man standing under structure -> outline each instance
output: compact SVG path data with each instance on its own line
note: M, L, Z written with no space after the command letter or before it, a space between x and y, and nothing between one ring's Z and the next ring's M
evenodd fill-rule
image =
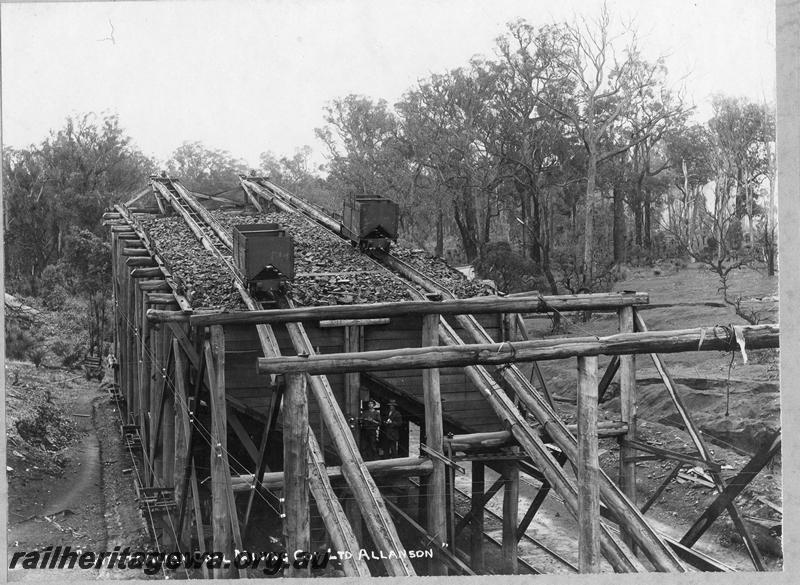
M398 457L398 443L400 436L400 429L403 424L403 417L397 409L397 404L395 400L389 400L388 404L389 410L382 424L382 431L386 441L387 452L385 455L390 458Z
M363 451L363 458L366 460L375 460L378 456L378 435L381 422L380 417L379 404L371 399L363 410L359 418L361 433L361 447Z

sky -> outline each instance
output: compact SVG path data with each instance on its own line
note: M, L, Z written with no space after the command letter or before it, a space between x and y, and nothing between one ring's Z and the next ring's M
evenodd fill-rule
M187 0L176 2L3 3L0 7L0 58L2 62L2 135L4 146L25 147L42 141L51 130L62 127L67 116L93 111L117 113L124 128L143 152L164 162L183 141L200 141L210 148L223 149L255 166L262 151L289 156L301 145L311 145L319 162L324 146L315 139L314 128L324 125L323 107L332 100L353 93L395 102L419 79L463 65L474 55L490 55L507 22L521 17L537 25L598 15L601 2L582 0L403 0L303 0L299 1L275 0L219 2ZM710 97L715 93L745 96L756 101L774 101L775 69L774 0L607 0L613 17L633 21L646 57L666 56L671 83L683 86L701 121L710 117Z

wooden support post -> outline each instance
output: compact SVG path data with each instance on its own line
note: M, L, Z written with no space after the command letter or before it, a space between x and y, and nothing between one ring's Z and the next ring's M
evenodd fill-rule
M224 351L224 336L213 327L211 335L211 344L206 343L205 348L211 405L211 448L210 461L212 510L213 550L223 552L228 558L232 558L231 523L226 487L230 477L230 470L226 464L227 442L227 426L225 406ZM229 569L214 569L214 579L229 577Z
M193 458L190 453L191 467L191 471L189 476L192 494L193 508L193 512L195 520L196 531L200 551L210 550L205 539L205 532L200 501L199 489L197 479L196 471ZM202 569L205 579L209 579L209 572L206 563L202 563Z
M306 389L306 376L302 374L296 375L292 374L287 376L283 412L284 489L285 504L284 532L286 549L291 558L295 551L310 551L310 528L307 448L309 428L308 415L308 399ZM286 569L286 576L295 577L310 577L310 568L296 569L291 566Z
M173 339L172 343L175 360L173 381L174 391L173 395L174 403L174 457L172 481L175 488L175 500L180 506L183 499L184 489L184 474L191 455L188 451L190 426L187 404L186 383L186 367L184 357L177 340ZM183 544L183 525L176 526L179 542ZM180 525L184 523L179 510Z
M504 491L503 508L503 523L502 556L503 562L502 573L507 574L518 574L519 570L518 566L517 543L518 508L519 502L519 467L517 461L509 461L503 464Z
M430 450L443 454L443 427L439 372L438 368L430 368L422 371L422 379L425 408L425 423L426 445ZM444 462L437 458L433 458L433 471L427 484L427 531L442 543L447 541L446 470ZM422 346L431 346L438 345L439 315L428 315L423 318ZM446 565L434 558L430 564L430 575L448 575Z
M621 419L628 424L628 431L625 435L620 437L619 462L619 485L624 495L636 506L636 462L625 460L635 454L634 450L622 444L624 439L635 440L636 436L637 416L636 375L636 357L633 353L629 355L621 355L619 367ZM634 329L634 313L632 307L622 307L619 311L619 333L632 333ZM623 527L622 531L623 541L631 547L632 551L636 554L636 549L630 536Z
M126 344L127 366L126 370L127 386L129 394L127 398L128 419L131 424L139 424L139 389L137 385L138 367L138 353L137 349L139 329L135 317L135 279L131 277L129 270L124 265L124 260L120 259L120 270L124 286L124 325Z
M165 396L162 418L162 480L165 486L174 487L174 471L176 442L175 416L172 397Z
M512 433L523 449L532 459L544 476L556 489L572 515L577 518L578 504L577 489L531 427L522 417L487 370L483 367L469 366L465 371L497 415L511 426ZM638 535L648 548L649 557L659 570L683 571L683 567L676 557L638 514L638 510L629 510L630 504L618 491L616 485L611 483L608 477L601 473L601 491L608 498L609 506L621 522L635 523ZM577 442L560 419L554 415L542 397L531 386L519 370L512 366L497 372L518 392L529 411L540 421L548 420L548 433L573 463L577 460ZM617 572L645 571L644 565L640 562L603 527L601 537L604 554ZM449 346L456 346L464 342L449 325L443 321L440 325L440 338ZM458 323L467 328L474 339L490 341L489 335L467 319Z
M160 352L160 345L159 338L161 333L158 327L152 327L148 324L149 335L143 346L143 353L148 357L147 362L149 366L144 372L148 379L149 394L148 403L149 407L146 413L149 436L149 453L150 467L153 474L152 486L163 486L161 440L159 425L162 412L163 384L158 383L164 381L160 374L163 358ZM147 322L145 317L148 303L148 295L145 291L141 281L137 284L142 291L142 305L141 312L143 324Z
M344 390L345 394L344 413L348 420L352 422L350 426L354 434L354 438L360 449L364 449L360 442L360 426L358 421L360 414L360 375L357 371L344 374ZM344 352L359 352L363 349L362 345L363 335L363 326L347 326L343 328L344 342ZM362 521L358 503L354 498L348 498L345 502L345 512L355 533L355 537L359 542L363 541Z
M597 371L597 357L580 357L578 361L578 459L577 463L579 546L579 569L581 573L598 573L600 569L600 534L599 465L597 426L598 400Z
M135 323L139 333L136 352L138 365L136 382L139 395L138 416L142 445L143 471L145 486L152 486L154 480L150 446L153 439L151 435L151 427L148 415L150 407L150 363L151 363L149 346L150 328L148 321L144 318L142 310L144 306L143 294L139 286L138 280L133 280L134 294L134 307Z
M484 527L484 501L485 467L483 463L473 461L472 464L471 482L472 486L471 493L471 512L472 517L471 528L471 554L470 559L472 569L478 574L482 574L484 570L483 535Z

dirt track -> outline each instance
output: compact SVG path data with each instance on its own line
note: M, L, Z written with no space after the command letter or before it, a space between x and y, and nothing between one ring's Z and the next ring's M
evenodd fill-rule
M39 370L27 363L10 363L6 372L16 372L27 402L34 402L49 389L52 401L65 417L74 419L77 432L75 439L67 444L54 446L64 461L63 469L44 469L46 462L40 461L35 450L16 449L17 454L9 458L13 471L9 472L9 516L8 553L9 559L18 551L41 551L49 546L70 546L72 550L100 551L111 550L118 544L139 548L149 542L144 524L135 502L130 476L121 471L130 467L127 453L123 451L118 426L118 413L105 392L101 392L97 382L88 382L74 372L59 370ZM75 570L9 570L9 581L73 581L91 579L119 579L142 578L142 574L136 571ZM9 408L15 406L11 398Z

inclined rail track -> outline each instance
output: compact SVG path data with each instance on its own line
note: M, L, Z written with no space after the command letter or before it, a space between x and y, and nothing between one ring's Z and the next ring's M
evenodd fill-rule
M405 261L389 253L372 249L366 256L384 270L388 270L396 279L406 287L416 300L428 300L433 295L448 299L456 298L455 294L440 283ZM335 219L324 216L323 212L306 204L268 181L248 179L243 179L242 183L244 187L267 198L283 211L300 214L311 220L345 240L350 241L342 233L338 223ZM525 534L523 538L577 572L575 566L536 539ZM537 569L520 557L520 561L532 572L539 573ZM484 530L484 538L497 545L496 539ZM455 336L455 331L442 319L443 324ZM494 518L499 517L490 510L486 509ZM246 182L252 182L246 186Z
M262 308L250 299L240 275L233 265L229 247L222 236L223 232L210 215L195 202L196 208L190 204L190 197L180 185L176 187L167 181L153 181L159 191L175 208L193 230L204 246L226 263L234 277L235 283L250 310ZM260 194L283 211L300 214L311 220L344 239L339 222L320 210L291 195L267 180L250 177L240 177L242 186L252 201L258 201L254 194ZM438 281L424 274L407 262L389 253L372 251L371 257L381 267L390 271L409 291L415 299L427 299L431 293L449 299L456 296ZM543 401L539 401L533 388L515 366L497 369L497 374L516 385L522 384L522 399L533 412L538 411L546 426L556 431L553 436L561 449L574 450L574 438L564 429L563 424ZM478 341L490 340L488 335L472 316L460 316L458 320L462 327ZM656 534L629 502L630 513L626 512L627 519L644 524L645 542L652 543L658 540ZM602 489L603 497L622 502L625 509L624 496L604 473ZM651 558L661 570L685 570L676 557L668 555L666 560ZM463 343L449 324L442 318L442 334L449 344ZM475 367L475 371L480 371L486 383L494 382L494 377L481 367ZM628 570L641 570L642 566L637 563L628 566ZM551 553L545 546L532 539L532 543ZM282 299L283 306L292 306L290 299ZM613 551L613 542L611 548L603 544L607 552ZM615 554L618 560L622 555L617 551ZM165 186L168 182L172 188Z
M237 286L248 308L255 309L261 308L250 306L253 301L244 289L245 284L233 265L232 258L229 253L230 247L224 240L224 231L210 215L200 213L188 204L189 198L171 181L157 179L156 186L163 195L183 218L207 250L224 262L235 277ZM452 293L407 263L393 256L397 265L403 266L414 277L410 278L386 265L386 261L381 262L381 255L367 256L382 270L390 270L395 279L405 287L413 297L419 300L425 300L429 296L424 292L420 291L418 287L423 287L430 293L455 298ZM340 236L331 226L334 220L327 224L304 211L302 207L288 203L281 199L275 198L274 203L285 212L298 213L314 220L323 227ZM290 333L302 346L304 352L313 353L313 349L300 324L288 324ZM525 535L528 541L552 555L556 554L539 541ZM285 308L294 308L292 301L283 295L278 301L279 305ZM533 573L541 573L535 567L520 557L520 562ZM484 537L496 546L502 546L490 533L484 531Z
M377 487L366 468L350 431L347 421L335 402L330 384L325 376L308 376L310 389L320 404L324 422L340 431L332 437L343 461L342 469L353 491L361 496L359 500L369 530L377 546L387 550L401 550L402 544ZM248 309L255 310L262 308L250 295L232 261L232 242L218 222L192 199L191 195L179 184L169 179L153 177L153 185L181 216L204 247L226 264L237 288ZM297 354L313 355L314 349L301 323L287 323L286 327ZM271 327L258 324L259 337L265 355L275 356L279 354L278 344ZM415 572L411 563L406 557L384 561L390 576L414 576ZM276 302L286 308L294 308L293 302L285 295L277 295ZM344 514L338 507L333 516ZM316 460L311 463L319 464L319 452ZM316 478L325 483L328 478ZM330 504L337 508L338 502Z

